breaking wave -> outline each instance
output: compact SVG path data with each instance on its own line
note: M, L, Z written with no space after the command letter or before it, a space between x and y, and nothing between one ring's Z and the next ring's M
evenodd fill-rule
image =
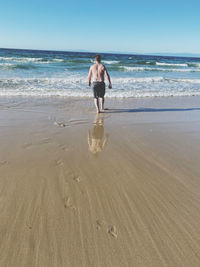
M49 97L53 96L76 97L87 97L92 96L92 90L87 85L87 81L86 77L76 76L78 77L58 78L12 78L0 79L0 96L35 96L40 97L44 96ZM199 84L200 86L200 79L170 79L166 78L162 77L147 77L127 78L129 77L123 78L117 77L112 79L113 85L113 90L107 89L106 97L145 97L168 96L179 96L200 95Z

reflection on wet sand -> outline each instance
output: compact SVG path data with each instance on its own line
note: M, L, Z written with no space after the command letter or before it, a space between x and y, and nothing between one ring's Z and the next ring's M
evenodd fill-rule
M104 139L104 115L102 114L97 114L95 118L94 124L93 126L92 133L89 128L88 133L88 141L89 149L92 154L96 156L98 156L98 154L104 150L107 144L109 136L109 134L107 133Z

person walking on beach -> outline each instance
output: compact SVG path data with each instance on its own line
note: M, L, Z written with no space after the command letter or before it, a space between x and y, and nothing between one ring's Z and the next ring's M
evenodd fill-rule
M91 86L91 79L93 78L93 86L94 101L97 113L104 112L104 101L105 89L104 76L105 74L109 84L109 89L112 89L112 85L111 82L110 77L105 66L102 64L101 63L101 56L97 54L95 57L95 64L90 67L88 78L88 85Z

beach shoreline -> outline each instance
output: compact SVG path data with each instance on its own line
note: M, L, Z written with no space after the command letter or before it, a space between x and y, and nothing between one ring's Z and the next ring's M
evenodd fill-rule
M0 228L1 236L0 247L1 251L0 266L37 266L42 267L67 266L71 267L82 266L88 267L99 266L117 267L124 266L187 266L198 267L200 262L200 245L199 241L200 207L199 193L200 187L200 169L199 165L200 139L199 133L200 127L200 97L169 97L118 99L106 99L105 106L108 110L96 116L92 98L55 98L0 97L0 141L1 145L0 166L0 201L1 217Z
M73 96L76 97L92 97L91 88L89 88L87 78L89 69L94 62L95 53L79 52L49 51L34 51L6 49L0 49L0 96L54 97L56 96L67 97ZM191 57L174 57L146 55L116 54L106 54L102 53L102 62L107 69L113 86L113 90L107 90L107 98L151 97L188 96L199 95L199 87L200 81L199 77L200 67L200 59Z

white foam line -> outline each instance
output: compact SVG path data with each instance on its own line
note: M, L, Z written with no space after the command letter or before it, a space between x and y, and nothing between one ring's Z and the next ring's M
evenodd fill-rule
M191 69L192 68L188 69L177 69L179 68L175 69L169 68L168 69L164 68L148 67L136 67L122 66L121 68L127 71L127 72L142 71L154 71L171 72L200 72L200 67L198 70L197 68Z
M156 65L161 66L177 66L186 67L189 65L185 63L168 63L156 62Z

